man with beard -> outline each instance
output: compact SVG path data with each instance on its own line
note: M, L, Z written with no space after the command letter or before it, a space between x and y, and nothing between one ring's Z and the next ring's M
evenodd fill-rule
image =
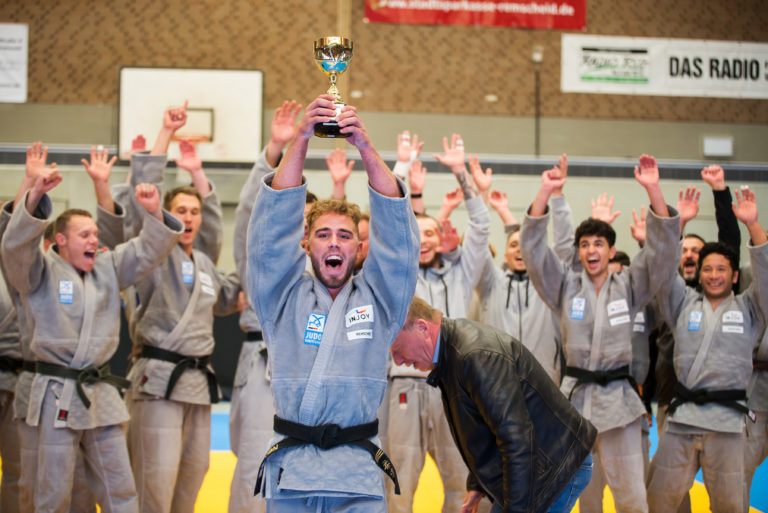
M720 243L706 243L699 254L699 280L701 291L687 287L681 277L661 281L665 284L659 295L660 310L673 332L675 373L679 381L675 388L675 395L666 412L667 417L656 454L651 464L648 479L648 499L650 512L667 512L675 510L692 484L696 472L701 467L713 511L740 513L745 510L744 477L745 416L754 422L755 416L746 406L746 391L752 372L752 354L768 320L768 238L758 220L756 198L750 189L735 192L737 203L733 208L734 214L746 227L751 238L750 255L756 279L744 293L734 296L732 288L738 279L738 259L731 246ZM649 243L654 234L649 233Z
M466 468L453 440L443 410L439 391L426 383L427 372L392 362L390 373L388 440L392 458L397 462L402 485L402 495L389 497L391 513L406 513L412 510L413 497L427 452L432 456L440 473L445 495L443 511L449 513L460 511L466 492ZM490 218L482 197L466 166L463 139L457 134L453 134L450 146L444 137L444 155L434 155L444 165L450 168L462 189L469 216L469 225L458 257L444 258L449 248L455 248L458 243L458 236L448 221L441 223L436 219L424 214L416 214L420 235L419 269L416 294L447 317L456 318L467 317L472 294L481 274L488 249ZM411 188L413 194L421 194L421 183Z
M384 395L389 347L403 323L415 288L418 245L417 228L402 181L396 179L376 151L354 107L346 106L336 113L332 95L323 94L310 103L296 129L296 135L274 174L266 176L257 196L248 231L248 292L261 323L270 358L273 395L276 407L274 444L265 457L255 488L267 499L267 512L351 511L386 512L382 469L397 482L391 462L377 446L377 411ZM303 234L302 208L307 194L302 172L314 126L335 117L346 139L359 150L368 177L371 213L370 250L363 271L353 276L356 257L360 249L358 230L359 208L342 200L316 201L307 216L308 234L305 252L298 246ZM315 274L304 272L307 254Z
M574 237L582 270L578 272L563 264L547 243L547 204L552 191L563 184L556 169L542 173L542 185L524 220L520 241L531 282L547 304L560 318L567 364L561 389L579 410L599 431L593 454L599 459L620 512L647 512L643 472L643 461L641 443L641 423L644 419L645 409L629 369L632 359L632 320L654 295L665 278L673 272L680 229L678 217L670 217L670 208L665 204L659 183L659 173L655 158L642 154L639 167L635 166L635 178L646 189L652 209L649 215L648 230L655 235L626 271L609 273L608 262L615 253L615 231L605 222L589 218L578 226Z

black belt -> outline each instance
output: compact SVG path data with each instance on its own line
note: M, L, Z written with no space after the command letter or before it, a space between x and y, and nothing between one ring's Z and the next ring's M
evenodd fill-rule
M400 494L399 484L394 466L388 456L381 449L368 439L378 434L378 420L364 424L343 428L335 424L326 424L315 426L310 426L286 420L274 416L274 431L287 437L274 444L267 452L260 465L254 495L258 495L261 489L265 464L268 457L280 450L291 447L310 444L325 450L341 445L353 445L367 450L371 455L379 468L385 472L393 481L396 495Z
M5 372L9 372L14 374L18 374L22 371L23 367L23 360L5 356L0 356L0 371Z
M565 375L576 378L577 380L570 393L568 399L570 400L576 388L582 385L589 384L597 384L601 386L605 386L612 381L623 380L627 380L638 395L642 397L635 379L629 372L629 366L625 365L616 369L591 371L576 367L566 366Z
M753 370L757 370L762 371L768 370L768 361L754 360L753 361Z
M34 373L36 372L36 368L35 361L29 360L23 360L22 363L22 371L31 372L29 373Z
M76 390L79 397L87 409L90 408L91 402L86 395L83 389L83 384L94 383L102 381L107 383L117 388L121 393L123 389L130 387L130 381L118 376L111 375L109 363L106 363L98 367L91 365L81 369L72 368L67 366L38 361L35 364L35 372L39 374L63 378L76 380Z
M263 341L263 336L261 331L249 331L247 332L246 333L246 339L244 339L248 342L259 341Z
M736 402L740 400L747 400L746 390L742 389L718 390L696 389L692 390L687 388L678 382L675 386L675 396L672 400L667 410L667 415L673 415L678 406L687 402L693 402L699 405L710 403L716 403L726 407L730 408L746 415L754 422L756 421L755 414L748 408L744 405Z
M194 357L188 356L175 352L148 345L143 345L140 356L142 357L164 361L176 364L170 376L164 398L169 401L173 390L178 380L186 369L196 369L205 372L207 377L211 404L219 402L218 387L218 383L215 374L209 369L210 355L199 357Z

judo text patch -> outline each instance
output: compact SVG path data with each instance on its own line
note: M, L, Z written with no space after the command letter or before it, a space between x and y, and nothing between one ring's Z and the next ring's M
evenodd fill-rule
M59 280L59 300L60 304L72 304L74 296L74 290L73 281L69 280Z
M194 284L194 263L190 261L182 261L182 282L185 284Z
M327 317L325 314L309 313L307 323L305 330L304 339L304 344L319 346L321 342Z
M346 313L345 318L346 327L349 327L355 324L366 322L373 322L374 320L372 304L369 304L351 309Z
M570 318L574 320L583 320L584 318L586 302L585 298L581 297L573 297L572 304L570 312Z
M688 325L688 331L699 331L700 329L703 314L702 311L691 311L689 318Z

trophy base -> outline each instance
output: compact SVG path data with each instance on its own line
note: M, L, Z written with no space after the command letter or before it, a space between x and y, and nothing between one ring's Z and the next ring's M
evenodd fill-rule
M335 118L328 121L321 123L316 123L314 126L314 135L323 138L347 138L351 134L341 133ZM337 117L340 114L342 109L346 104L339 102L334 102Z
M314 135L318 137L325 138L346 138L350 136L350 134L340 132L340 128L335 121L330 121L322 123L316 123L314 126Z

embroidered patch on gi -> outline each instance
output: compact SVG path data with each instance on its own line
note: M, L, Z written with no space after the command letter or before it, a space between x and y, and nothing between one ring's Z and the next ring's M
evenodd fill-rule
M193 284L194 280L194 263L190 261L182 261L182 282L185 284Z
M700 329L702 317L702 311L692 311L690 314L688 324L688 331L699 331Z
M217 296L216 295L215 289L205 285L201 285L201 289L203 292L213 296Z
M586 302L585 298L581 297L573 297L572 304L570 314L570 318L576 320L583 320L585 312Z
M58 411L57 420L60 421L66 421L68 416L68 411L66 410L61 409Z
M724 333L728 333L743 334L744 330L743 326L737 325L723 325L722 328L722 332Z
M350 309L345 315L346 328L355 324L363 322L373 322L374 318L373 309L371 304Z
M610 302L607 306L608 315L616 315L614 314L629 312L627 301L624 299L620 299L615 301Z
M347 336L348 340L365 339L372 339L372 329L361 329L351 332L347 332Z
M304 339L304 343L312 345L319 346L321 342L327 317L325 314L309 313L307 323L305 330Z
M617 325L629 323L631 319L629 315L624 315L620 316L614 317L609 320L611 326L615 326Z
M59 300L60 304L72 304L74 296L74 288L73 281L69 280L59 280L59 286L58 284L59 294Z
M213 287L213 283L211 277L206 273L201 271L197 274L202 284L206 285L210 287Z
M744 323L743 313L741 311L737 311L728 311L723 314L722 318L722 322L733 323Z
M633 327L633 332L639 332L641 333L645 331L645 318L643 312L638 312L635 317Z
M407 409L407 394L405 393L400 393L399 396L399 405L400 409Z

